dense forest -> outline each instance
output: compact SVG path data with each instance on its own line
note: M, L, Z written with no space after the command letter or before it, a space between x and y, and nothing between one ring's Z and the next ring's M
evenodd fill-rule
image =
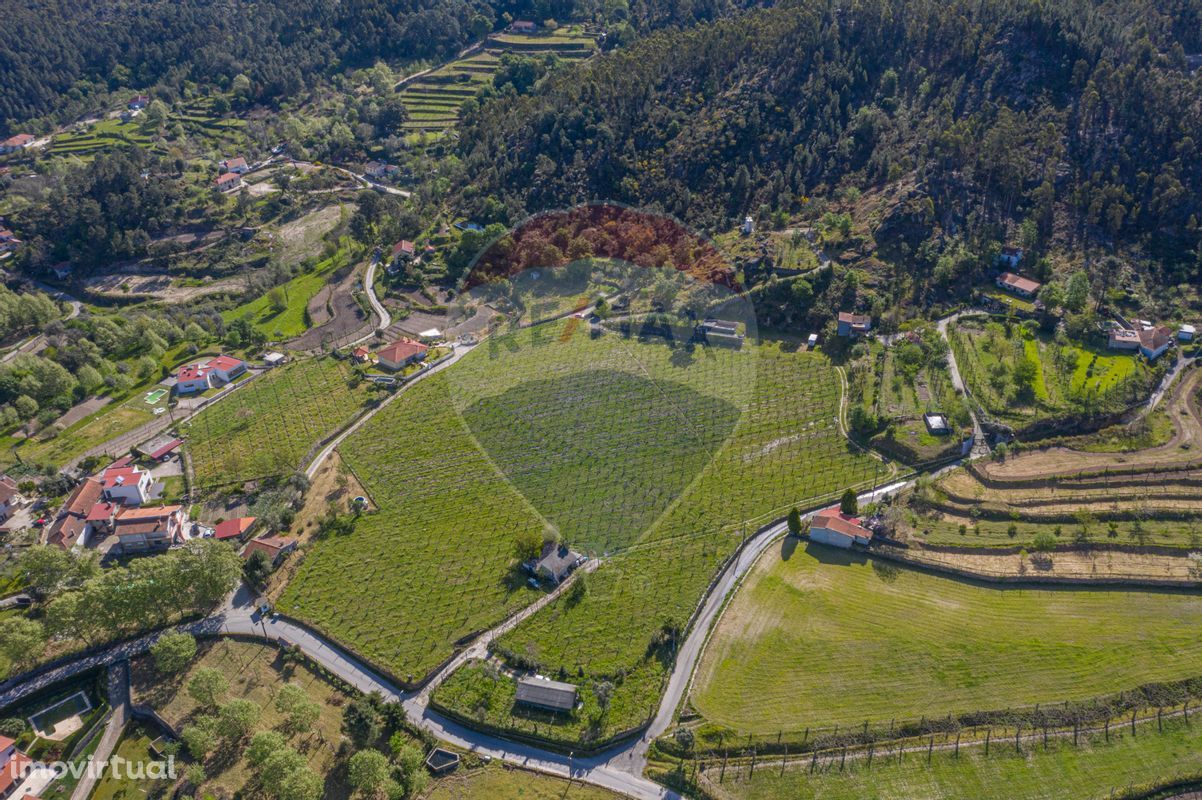
M249 80L250 100L273 102L312 87L314 78L343 68L369 65L377 59L403 61L444 59L510 19L589 19L624 29L644 29L672 24L686 25L720 16L738 5L736 0L479 0L282 0L258 3L230 0L40 0L28 3L9 3L5 9L5 36L0 45L0 126L13 132L18 122L48 115L66 116L90 110L89 97L111 89L159 86L166 92L179 91L186 81L226 88L240 75Z
M463 196L485 222L588 200L607 199L664 210L697 225L720 230L747 213L802 210L811 197L884 186L906 187L878 229L877 243L915 253L937 231L994 230L1024 224L1038 238L1101 244L1143 240L1167 253L1167 269L1194 273L1202 168L1195 139L1202 127L1199 78L1186 57L1200 49L1200 0L862 0L858 2L791 3L688 29L658 32L569 74L552 74L530 94L497 98L471 111L461 138Z

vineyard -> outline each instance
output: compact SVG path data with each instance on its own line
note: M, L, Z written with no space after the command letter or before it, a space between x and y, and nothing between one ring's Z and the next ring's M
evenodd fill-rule
M743 734L769 735L831 728L925 719L1086 699L1149 683L1195 677L1202 641L1195 631L1202 620L1202 598L1190 594L1132 590L998 589L897 567L811 544L786 559L771 553L759 565L722 617L698 671L691 703L710 722Z
M634 704L615 698L611 708L630 707L629 718L611 720L614 726L644 715L654 702L662 665L652 644L667 621L681 628L717 567L741 538L743 519L783 515L786 504L886 477L882 463L852 450L837 428L840 378L822 357L762 346L741 351L637 342L614 335L592 338L567 323L540 326L490 340L449 370L421 381L348 440L341 452L381 510L363 517L349 539L318 542L285 593L281 608L316 625L403 677L420 677L449 655L457 638L492 625L536 596L515 569L514 538L524 530L557 535L574 547L609 560L588 579L585 595L557 602L506 637L503 647L551 670L584 670L596 677L655 664L622 685L647 689Z
M326 357L296 361L271 371L251 381L228 398L204 409L185 426L183 431L194 471L196 488L203 491L254 480L288 475L300 468L303 460L316 444L350 421L363 407L369 396L366 384L350 386L351 370L341 362Z

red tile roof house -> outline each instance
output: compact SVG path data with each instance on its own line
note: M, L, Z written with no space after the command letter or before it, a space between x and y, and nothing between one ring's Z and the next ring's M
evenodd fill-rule
M219 176L215 181L216 188L221 191L228 191L239 187L243 181L240 174L231 172L227 172Z
M100 480L88 477L71 494L54 521L47 529L46 543L67 549L83 545L90 528L87 519L95 505L101 501L102 485Z
M1041 283L1010 272L1003 272L996 280L997 285L1001 288L1023 297L1028 298L1035 296L1041 288Z
M366 363L370 357L370 350L364 346L358 346L352 352L352 357L356 363Z
M381 368L393 371L399 371L410 364L419 362L425 358L428 350L426 345L407 339L402 339L377 351L377 362Z
M149 472L142 470L136 466L124 466L111 466L101 475L102 495L106 500L127 505L140 505L150 499L152 480Z
M6 154L18 151L30 146L36 137L31 134L24 133L15 135L1 142L0 143L0 154Z
M1142 355L1149 361L1154 361L1170 347L1173 341L1172 330L1166 326L1153 327L1139 331L1139 348Z
M396 243L392 249L392 256L394 263L398 260L410 260L416 255L416 247L413 241L403 240Z
M515 20L509 27L510 31L516 33L536 33L539 29L538 24L532 21L524 20Z
M174 544L183 543L184 512L180 505L154 507L126 508L116 514L114 532L119 541L113 551L123 554L140 553L167 549Z
M839 312L837 319L837 335L845 337L850 336L857 336L861 334L868 333L871 329L871 317L867 315L856 314L849 312Z
M208 360L186 365L180 369L177 375L176 393L181 395L205 391L212 388L226 384L245 372L248 368L246 362L228 355L220 355Z
M139 110L144 108L149 105L150 99L147 95L139 94L130 98L127 104L127 108L130 110Z
M810 522L809 537L811 541L845 549L849 549L855 545L867 546L873 538L873 532L861 525L859 518L841 513L839 506L834 506L818 513Z
M26 776L37 763L29 756L17 748L14 740L8 737L0 736L0 798L16 797L12 793L23 783ZM23 794L22 800L33 797L33 800L41 800L31 795Z
M240 517L225 520L215 526L214 533L214 537L219 540L243 539L247 533L252 529L256 521L256 517Z
M219 163L225 173L231 173L241 175L248 171L249 167L244 157L237 157Z
M263 552L269 559L273 567L277 566L284 557L295 550L297 546L297 539L274 536L270 536L251 540L244 548L241 555L244 559L248 559L254 552Z

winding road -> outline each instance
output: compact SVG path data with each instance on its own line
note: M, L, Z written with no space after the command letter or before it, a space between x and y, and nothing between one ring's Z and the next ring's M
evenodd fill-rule
M178 627L198 635L238 634L294 644L325 669L363 692L379 692L384 698L402 703L408 719L440 740L462 749L549 774L590 783L641 800L679 798L677 793L644 777L650 743L668 730L685 695L713 625L729 597L759 558L775 543L787 535L787 524L780 520L756 531L728 562L703 598L687 637L682 644L655 715L640 737L620 743L602 752L579 758L469 729L429 708L429 695L446 677L466 660L485 656L492 641L537 611L570 585L570 581L483 633L419 691L406 692L366 664L311 629L278 616L260 615L256 596L242 585L213 615ZM111 666L145 651L162 632L156 632L0 686L0 709L42 688L98 666ZM324 446L306 469L311 476L342 442L417 381L410 381ZM860 502L868 503L910 486L911 480L894 482L860 495ZM428 375L451 366L473 348L456 344L453 355L422 375ZM378 261L374 260L367 274L368 287ZM595 560L585 569L596 569Z

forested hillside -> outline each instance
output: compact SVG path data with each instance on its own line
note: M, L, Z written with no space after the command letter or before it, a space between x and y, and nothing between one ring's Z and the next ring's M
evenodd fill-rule
M276 0L270 3L235 0L41 0L6 4L4 18L6 35L0 45L0 128L10 128L20 121L57 112L80 113L89 110L87 99L98 92L130 86L149 87L160 83L178 90L184 81L228 87L240 74L250 81L244 90L248 100L274 101L312 87L314 79L345 67L369 65L377 59L404 61L446 58L510 18L555 19L590 18L614 27L616 42L624 38L623 30L709 20L740 4L731 0L652 2L648 0L414 0Z
M1199 50L1199 0L963 0L863 0L859 2L797 2L686 30L660 32L571 74L551 77L534 94L485 103L467 119L461 147L476 209L484 219L599 198L661 208L694 224L720 229L750 211L802 211L808 198L891 185L902 186L901 199L880 223L878 243L916 251L935 233L1025 223L1045 242L1054 236L1072 243L1147 240L1192 271L1202 178L1195 137L1202 126L1199 76L1189 70L1187 55Z

